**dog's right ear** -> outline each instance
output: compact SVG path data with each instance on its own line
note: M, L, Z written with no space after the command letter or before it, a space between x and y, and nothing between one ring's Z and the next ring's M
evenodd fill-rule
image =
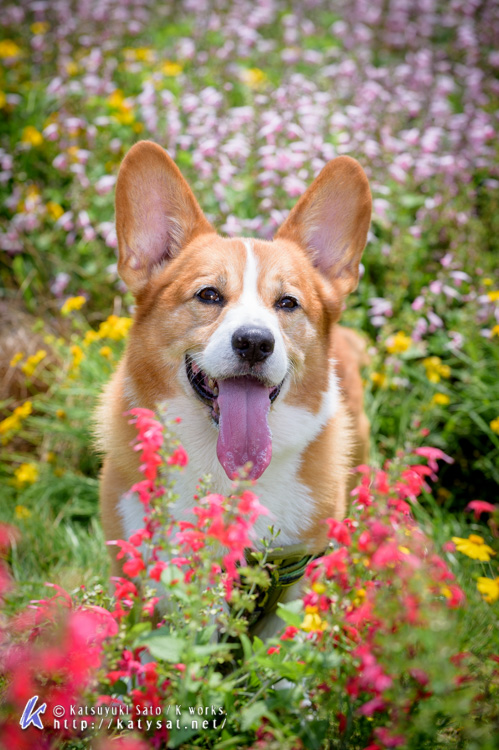
M118 272L123 280L134 294L140 292L153 273L178 254L183 247L198 235L215 231L204 215L189 186L176 165L164 149L150 141L141 141L132 147L121 164L116 187L116 223L119 251Z

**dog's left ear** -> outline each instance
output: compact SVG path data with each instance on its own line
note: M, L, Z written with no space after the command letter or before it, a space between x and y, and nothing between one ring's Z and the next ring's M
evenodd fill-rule
M358 284L359 264L366 242L371 216L372 200L367 178L359 163L351 157L341 156L327 163L318 176L293 208L288 217L275 235L275 239L290 239L307 251L313 263L329 280L338 282L343 293L347 294L354 290Z

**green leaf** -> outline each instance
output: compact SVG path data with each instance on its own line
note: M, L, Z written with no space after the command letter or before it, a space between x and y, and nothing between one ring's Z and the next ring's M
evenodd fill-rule
M212 625L205 628L198 633L199 644L205 644L209 643L212 637L216 631L216 625Z
M400 197L400 204L405 208L411 209L421 207L425 202L425 196L418 194L407 194Z
M186 642L182 639L167 635L162 635L155 632L154 634L140 639L136 642L135 646L146 645L151 654L154 658L173 663L180 662L186 647Z
M321 720L316 720L306 724L305 729L302 735L305 747L309 750L320 750L323 746L323 741L328 730L329 722L326 718Z
M191 737L205 730L193 728L192 725L193 720L198 720L198 726L203 721L203 717L195 717L186 712L182 712L181 716L177 718L180 728L181 729L176 728L175 723L170 731L170 735L167 747L174 748L178 747Z
M239 644L219 643L214 643L212 644L208 644L196 645L192 647L191 651L194 655L198 657L202 657L218 652L226 652L237 648Z
M249 638L246 634L242 633L239 636L243 650L244 656L245 661L250 661L252 657L252 647L251 642Z
M288 625L296 627L300 627L303 620L303 604L301 600L295 600L286 604L278 603L277 612L278 616Z
M141 622L135 624L130 630L127 634L127 638L130 640L137 638L146 634L147 633L151 632L152 626L152 622Z
M240 748L244 746L243 743L247 743L247 738L243 735L236 735L225 739L213 746L213 750L226 750L235 747Z
M267 707L265 701L258 701L253 704L242 711L241 716L241 727L244 731L256 725L263 716L267 714Z

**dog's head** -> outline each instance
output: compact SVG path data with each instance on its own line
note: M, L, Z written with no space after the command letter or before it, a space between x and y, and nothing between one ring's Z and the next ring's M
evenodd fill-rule
M136 320L129 347L129 373L144 402L149 403L185 392L205 410L207 429L218 428L217 456L228 476L251 460L250 478L260 477L271 460L272 438L268 422L269 412L280 398L317 408L317 394L328 388L329 328L338 319L345 296L357 286L360 260L366 241L371 212L371 197L366 176L356 160L343 156L328 163L288 216L272 241L221 238L204 216L190 188L172 159L156 144L146 141L136 144L125 157L118 178L116 194L116 216L119 251L119 274L137 298Z

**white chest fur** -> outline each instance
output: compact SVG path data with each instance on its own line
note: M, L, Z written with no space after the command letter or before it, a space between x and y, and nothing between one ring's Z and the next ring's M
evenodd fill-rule
M256 541L269 534L268 528L271 524L276 529L280 529L279 545L286 546L298 543L302 534L310 525L314 509L313 490L303 485L298 476L304 449L313 441L327 421L335 415L339 400L337 380L331 365L329 389L323 396L321 407L317 413L313 414L302 408L290 405L279 399L274 405L269 415L269 424L272 435L272 461L255 486L255 491L260 501L269 511L269 515L260 517L255 526ZM175 492L179 496L173 508L174 517L178 520L192 521L193 496L200 478L209 473L213 491L230 495L232 484L217 458L216 451L218 432L216 426L207 419L206 407L195 399L191 393L185 393L169 401L167 408L167 416L170 420L181 415L182 421L178 426L178 436L189 456L189 464L178 476L175 483ZM119 511L123 521L126 538L143 525L144 507L134 495L121 498Z

